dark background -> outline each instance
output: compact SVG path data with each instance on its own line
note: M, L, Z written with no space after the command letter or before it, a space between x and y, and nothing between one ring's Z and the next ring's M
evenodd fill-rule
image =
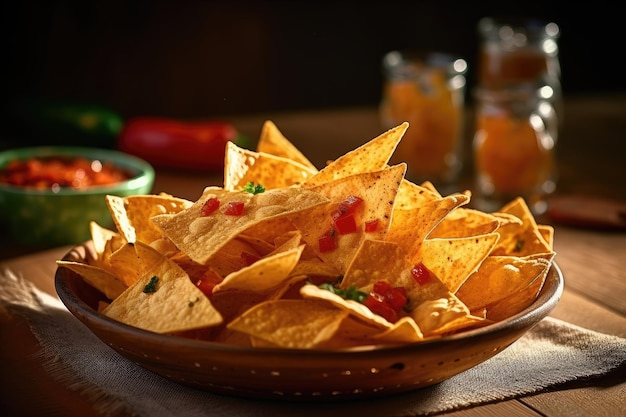
M2 79L5 99L26 95L66 98L108 106L125 116L152 115L191 118L290 110L376 105L380 99L381 81L380 61L385 52L395 49L425 49L452 52L465 57L469 64L468 81L471 90L474 82L478 41L476 26L482 16L510 16L539 18L556 22L561 27L560 52L564 95L618 93L626 91L626 80L620 67L623 61L624 21L622 14L600 2L444 1L162 1L51 0L44 2L3 2L2 23Z

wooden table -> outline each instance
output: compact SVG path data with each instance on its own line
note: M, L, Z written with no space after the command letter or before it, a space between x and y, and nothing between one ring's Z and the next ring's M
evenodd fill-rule
M600 332L626 337L626 231L581 229L555 224L556 261L565 275L565 290L561 300L551 316ZM558 194L578 193L593 197L606 197L626 203L626 139L626 96L568 98L565 103L565 121L558 147L560 175ZM35 356L37 344L25 323L9 319L5 314L0 314L0 353L3 365L0 389L0 411L5 415L85 416L94 414L87 400L55 382L45 374ZM264 121L269 119L318 166L376 136L381 132L375 107L251 115L232 119L240 131L256 139ZM620 375L591 382L588 386L573 388L563 387L557 390L446 414L450 416L508 415L515 416L622 416L626 411L626 378ZM0 237L0 253L4 253L0 266L8 266L17 272L28 270L37 286L55 295L53 284L54 261L63 255L68 248L37 249L21 247ZM180 172L158 171L154 191L195 200L206 185L221 185L220 173L203 175ZM471 186L471 164L467 164L464 180ZM468 111L468 130L472 130L471 111ZM540 223L551 220L539 218Z

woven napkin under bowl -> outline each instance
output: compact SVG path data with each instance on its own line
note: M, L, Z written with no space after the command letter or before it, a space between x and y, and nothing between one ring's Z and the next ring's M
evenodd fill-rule
M221 395L186 387L159 376L127 360L101 341L73 316L58 299L39 290L29 281L9 271L0 274L0 305L11 314L25 318L41 346L41 355L46 371L59 382L89 397L94 404L94 408L104 416L123 414L141 416L218 416L222 417L294 415L306 417L355 415L418 416L450 411L520 397L573 381L585 381L623 369L626 364L626 339L591 331L550 317L543 320L517 341L497 355L479 365L438 384L408 393L379 399L325 403L295 403L247 399Z

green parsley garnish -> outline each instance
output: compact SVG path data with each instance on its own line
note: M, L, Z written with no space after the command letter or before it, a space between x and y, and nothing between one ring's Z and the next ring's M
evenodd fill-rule
M249 182L244 186L243 190L250 193L254 195L259 194L265 192L265 187L264 187L260 184L255 185L254 182Z
M148 284L144 287L143 292L146 293L152 293L156 292L157 288L157 283L159 279L157 276L152 276Z
M523 247L525 242L522 240L518 240L515 245L514 250L515 252L519 252L521 251Z
M340 296L345 299L352 300L362 303L367 297L366 293L358 290L354 284L347 289L341 289L336 287L329 283L324 283L320 285L319 284L319 288L327 290L332 292Z

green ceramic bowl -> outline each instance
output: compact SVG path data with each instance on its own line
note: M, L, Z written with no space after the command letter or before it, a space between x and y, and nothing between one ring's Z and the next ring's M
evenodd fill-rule
M154 183L155 173L153 167L146 161L124 153L112 150L91 148L51 146L14 149L0 152L0 170L13 160L22 160L38 157L80 157L92 160L99 160L104 163L109 162L131 174L130 180L109 185L95 186L79 190L68 187L60 188L57 192L50 189L41 190L0 183L0 232L8 234L11 239L21 244L53 247L63 245L80 243L90 239L89 221L94 221L105 227L114 227L113 222L106 204L105 195L113 195L124 196L150 193Z

